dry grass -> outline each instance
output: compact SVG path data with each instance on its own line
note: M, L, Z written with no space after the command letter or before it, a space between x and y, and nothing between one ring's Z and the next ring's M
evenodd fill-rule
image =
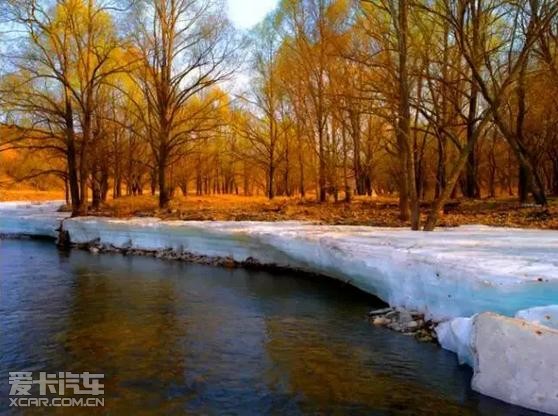
M62 200L65 198L63 190L56 191L56 190L43 191L32 189L22 189L12 190L0 189L0 201L37 201L58 200Z
M277 198L271 201L264 197L249 197L226 195L175 197L168 210L159 210L157 196L146 195L109 200L99 211L90 214L123 218L135 216L154 216L166 219L238 221L269 221L302 220L325 224L382 226L393 227L410 226L399 221L397 202L395 198L373 197L375 198L357 197L351 204L330 202L323 204L317 203L314 198L302 200L298 198ZM549 208L545 210L532 206L522 206L514 199L507 199L472 201L464 200L453 203L447 208L447 212L440 220L440 226L453 226L471 224L528 228L558 229L558 199L551 199ZM62 191L40 191L29 189L8 190L0 189L0 201L25 200L57 200L65 198ZM423 210L423 217L427 212L426 205Z
M380 215L392 216L391 210L382 210L377 208L390 201L377 199L371 200L360 199L351 204L339 203L320 204L310 199L302 200L295 198L277 198L271 201L264 197L245 197L229 195L222 196L204 196L178 197L174 198L168 210L160 211L157 206L157 198L151 196L127 197L116 200L110 201L104 206L100 213L106 215L121 217L138 216L156 216L168 219L199 220L264 221L302 220L333 224L364 224L377 225L395 221L398 218L380 218ZM371 210L375 212L374 216L370 216Z
M397 227L410 225L401 222L398 217L397 200L392 198L356 198L352 204L329 202L321 205L312 199L301 200L297 198L276 198L272 202L263 197L228 196L204 196L176 197L168 210L160 211L157 206L157 198L152 196L125 197L117 200L110 200L96 215L104 215L120 217L141 216L155 216L166 219L198 220L261 221L304 220L327 224L363 225ZM543 210L534 206L522 206L514 199L502 199L501 200L459 201L449 206L446 213L440 220L441 226L454 226L466 224L481 224L498 226L533 228L558 229L558 200L552 200L549 209ZM425 206L423 216L428 212Z

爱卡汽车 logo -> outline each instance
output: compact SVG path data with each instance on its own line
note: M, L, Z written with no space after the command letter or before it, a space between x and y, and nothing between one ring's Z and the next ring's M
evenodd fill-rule
M9 372L10 396L10 407L37 407L41 406L50 407L104 407L104 374L93 374L88 372L80 373L65 372L51 373L42 372L34 373L29 371Z

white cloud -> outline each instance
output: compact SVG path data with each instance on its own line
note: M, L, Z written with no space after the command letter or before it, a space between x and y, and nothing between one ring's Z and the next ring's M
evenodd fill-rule
M278 0L227 0L228 12L230 19L237 27L245 29L251 28L258 23L271 11L277 6Z

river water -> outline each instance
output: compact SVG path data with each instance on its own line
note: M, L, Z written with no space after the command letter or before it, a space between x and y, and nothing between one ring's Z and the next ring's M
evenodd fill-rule
M534 414L479 395L469 389L471 370L457 365L455 356L432 344L422 344L409 337L369 325L365 314L372 308L382 306L379 301L356 290L327 279L288 274L218 268L121 255L94 255L81 251L61 253L49 241L0 241L0 413L17 413L8 406L8 371L52 372L67 371L105 374L105 407L94 411L98 414L233 414L260 415L264 414L473 415L529 415ZM30 414L58 410L57 414L91 414L91 409L55 409L35 408Z

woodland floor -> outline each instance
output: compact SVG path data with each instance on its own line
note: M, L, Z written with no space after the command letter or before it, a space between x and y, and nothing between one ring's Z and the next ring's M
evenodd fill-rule
M14 190L4 189L0 188L0 202L11 201L39 201L60 200L64 200L64 192L59 190L47 191L41 191L33 189L20 189Z
M227 195L175 197L168 210L159 210L157 206L157 197L144 195L110 200L97 212L91 212L90 215L111 216L124 218L134 216L154 216L166 219L198 220L263 221L304 220L326 224L382 226L393 227L408 226L399 220L397 202L396 198L374 197L356 197L351 204L340 202L317 203L314 199L284 198L280 197L270 201L263 197L248 197ZM558 229L558 198L551 199L549 208L544 210L532 205L520 205L515 198L503 199L463 200L453 201L447 206L445 215L440 218L439 226L453 226L471 224L528 228ZM38 191L26 190L12 191L0 190L0 201L17 200L43 200L64 199L63 193L54 191ZM428 204L424 204L423 216L428 212Z

